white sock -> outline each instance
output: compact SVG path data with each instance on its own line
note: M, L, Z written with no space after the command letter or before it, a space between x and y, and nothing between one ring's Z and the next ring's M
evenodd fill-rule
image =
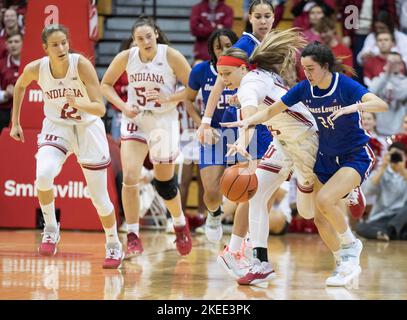
M174 226L181 227L179 226L184 226L186 223L186 219L184 214L182 212L181 215L178 217L172 217Z
M139 223L135 223L133 224L127 224L127 233L135 233L138 237L139 235Z
M107 243L116 243L120 242L118 236L117 230L117 226L116 221L113 226L109 227L110 228L103 227L105 232L106 240Z
M57 226L57 222L55 212L55 201L52 201L52 202L46 205L42 205L40 202L40 205L43 215L47 231L56 231L58 227Z
M229 244L229 250L232 252L237 252L239 251L244 240L244 238L236 235L234 234L232 234L231 237Z
M341 246L346 246L356 241L356 239L349 227L349 225L346 230L343 234L339 234L339 237Z

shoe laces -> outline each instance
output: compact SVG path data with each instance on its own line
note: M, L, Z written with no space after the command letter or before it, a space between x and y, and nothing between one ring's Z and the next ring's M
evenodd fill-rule
M188 239L187 235L185 231L185 227L183 227L182 230L178 231L176 231L176 240L175 238L174 243L178 242L176 241L188 242Z
M120 248L115 246L116 247L107 248L106 251L106 258L118 260L121 256L121 250Z
M139 239L137 235L134 233L130 233L127 235L128 241L129 243L136 244L138 243L138 239Z
M348 202L348 204L353 206L359 204L358 197L358 195L359 193L357 189L353 189L349 194L347 198Z
M268 264L269 263L263 262L262 263L259 259L255 259L252 266L251 267L249 272L254 274L259 273L264 273L266 271Z
M353 270L355 266L351 261L345 261L339 265L336 271L337 271L337 275L344 276L346 276L350 274Z
M216 229L217 228L221 225L221 216L214 216L208 213L208 215L206 221L207 227Z

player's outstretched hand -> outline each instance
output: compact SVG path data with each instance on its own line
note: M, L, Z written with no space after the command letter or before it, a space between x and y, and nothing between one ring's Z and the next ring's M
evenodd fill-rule
M239 120L241 121L227 122L220 122L221 127L232 128L238 127L239 128L248 129L250 127L247 121L245 120Z

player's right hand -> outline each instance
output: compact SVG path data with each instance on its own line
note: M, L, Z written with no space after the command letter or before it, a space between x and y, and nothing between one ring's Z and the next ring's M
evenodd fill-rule
M140 110L138 106L136 105L130 105L126 104L126 106L122 111L125 116L131 119L136 117L140 112Z
M201 123L197 131L197 135L198 141L202 144L215 144L219 139L219 135L218 131L210 126L209 124L205 123Z
M17 126L12 126L10 133L10 136L17 141L25 142L24 138L23 131L20 125L15 125Z

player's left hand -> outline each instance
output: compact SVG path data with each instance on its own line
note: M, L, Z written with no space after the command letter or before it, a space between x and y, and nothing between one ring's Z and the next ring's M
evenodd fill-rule
M164 95L157 90L153 89L154 90L146 90L146 91L145 95L148 102L155 102L159 104L162 104L168 102L168 97Z
M353 113L358 111L360 107L359 108L359 104L352 104L352 105L342 108L333 112L329 117L333 122L335 120L342 115Z
M67 99L67 104L68 102L69 106L74 107L76 106L76 102L75 97L73 90L69 89L68 89L65 94L65 98Z

